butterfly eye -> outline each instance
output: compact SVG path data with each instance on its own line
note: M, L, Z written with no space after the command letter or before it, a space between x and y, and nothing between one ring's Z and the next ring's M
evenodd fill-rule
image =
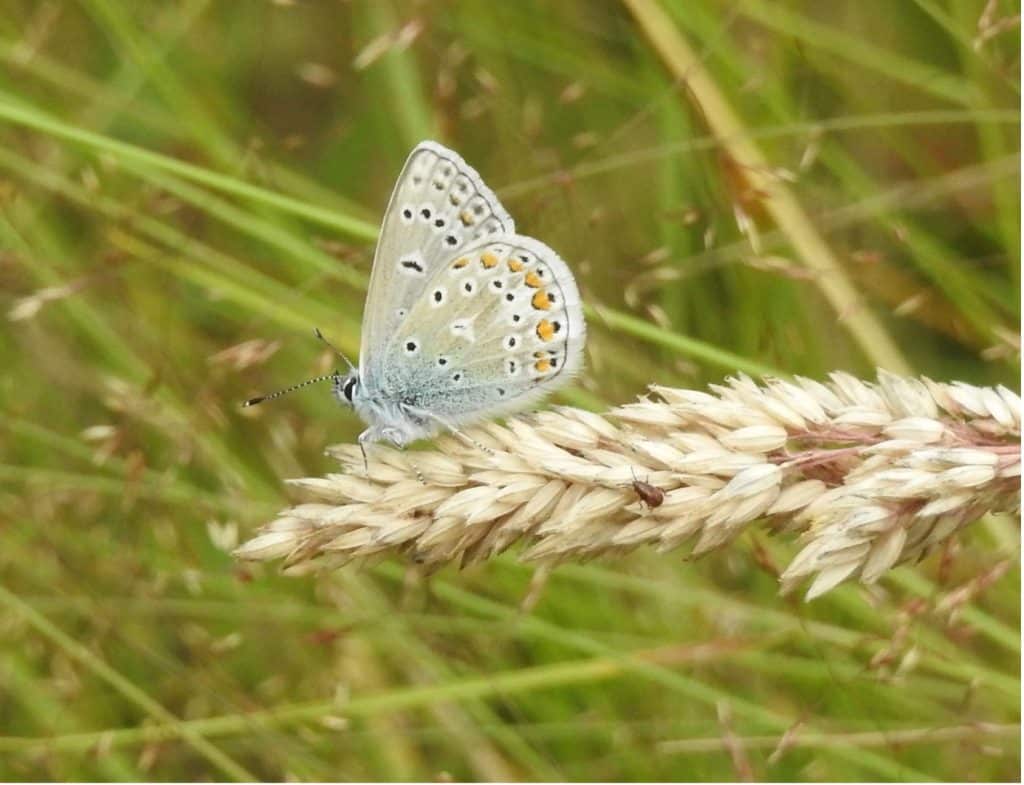
M343 396L351 403L353 399L354 391L357 384L357 378L353 376L346 381L343 388Z

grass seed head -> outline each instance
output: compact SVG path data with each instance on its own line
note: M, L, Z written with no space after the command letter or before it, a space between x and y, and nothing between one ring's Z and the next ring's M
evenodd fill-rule
M331 447L344 472L289 481L304 501L291 507L235 551L238 558L263 561L283 559L288 574L302 574L372 557L401 556L433 569L448 563L463 565L485 559L519 543L522 560L548 564L619 554L644 545L663 551L689 546L694 556L725 546L752 524L768 521L774 533L799 532L803 547L779 577L784 592L809 581L808 600L854 577L872 584L895 565L924 556L985 513L1020 510L1020 397L1008 390L901 377L882 372L875 383L837 372L825 383L804 379L758 383L743 375L705 391L652 387L657 398L619 407L605 416L568 407L512 418L505 424L488 423L471 431L472 441L443 437L434 451L402 452L375 444L366 470L357 446ZM643 478L657 494L638 495L637 478Z

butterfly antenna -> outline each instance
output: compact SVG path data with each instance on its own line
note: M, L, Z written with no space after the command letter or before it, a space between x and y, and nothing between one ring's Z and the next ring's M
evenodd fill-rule
M272 393L248 399L241 406L248 407L273 399L277 398L312 384L337 378L341 375L336 371L334 372L313 378Z
M356 371L355 367L344 353L342 352L322 334L319 328L314 328L314 333L317 338L335 352L338 356L342 358L351 371Z

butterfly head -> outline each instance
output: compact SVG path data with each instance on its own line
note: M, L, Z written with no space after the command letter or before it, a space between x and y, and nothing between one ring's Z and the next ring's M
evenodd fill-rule
M359 370L355 368L351 368L347 374L343 375L337 372L332 376L332 391L336 398L342 403L349 406L353 406L353 402L360 390Z

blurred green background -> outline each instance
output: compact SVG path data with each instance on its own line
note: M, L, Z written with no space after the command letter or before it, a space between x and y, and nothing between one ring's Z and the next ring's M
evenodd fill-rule
M0 0L0 395L0 776L7 779L566 779L1019 780L1019 529L1016 521L987 520L920 566L899 568L873 589L847 585L810 604L778 596L775 571L796 552L793 539L753 533L697 563L655 553L557 569L531 613L519 612L532 576L512 555L422 581L397 562L298 580L232 561L229 550L288 502L282 479L330 471L323 446L353 439L362 425L319 387L244 413L238 401L329 369L333 359L310 335L315 325L355 355L376 224L407 151L428 136L458 149L499 193L522 230L554 246L576 271L589 312L588 372L560 400L599 409L631 400L650 383L698 387L740 370L823 375L838 368L869 378L879 362L946 379L1020 387L1019 4L987 0L513 2ZM724 116L690 88L697 75L733 108L743 139L755 141L771 168L747 171L712 132ZM783 228L766 208L758 176L785 186L804 211ZM809 269L798 248L817 232L836 267ZM671 70L672 48L686 44L698 59L682 77ZM829 282L850 282L845 296L828 298ZM872 327L878 340L856 340L856 324Z

